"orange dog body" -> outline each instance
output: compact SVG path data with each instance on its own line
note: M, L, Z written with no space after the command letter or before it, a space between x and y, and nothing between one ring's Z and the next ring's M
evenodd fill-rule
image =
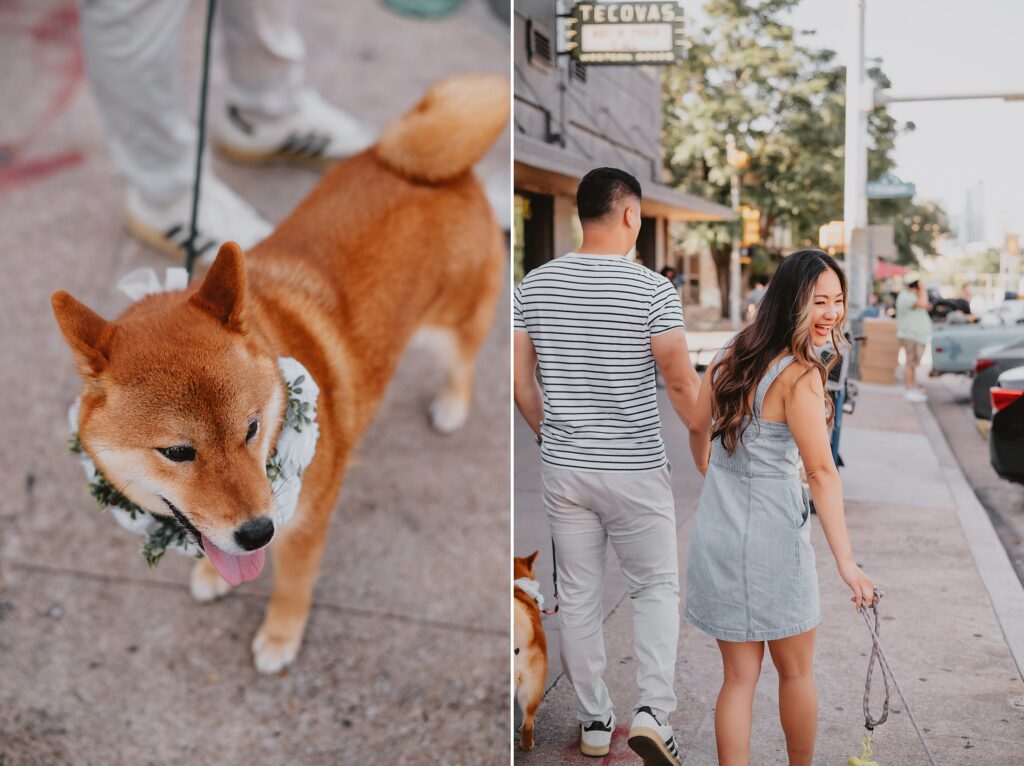
M528 750L533 748L535 716L543 695L548 663L546 639L542 623L541 612L536 600L516 585L513 589L514 607L514 679L516 690L516 698L523 713L523 721L521 731L521 747ZM534 581L534 564L539 552L535 551L526 558L515 557L513 567L513 579L525 578Z
M274 502L264 467L281 427L287 395L276 360L288 356L301 361L319 386L318 419L320 434L314 459L304 474L296 516L271 536L276 578L267 613L252 645L258 669L272 673L294 660L302 640L329 519L350 454L371 418L411 336L419 329L439 330L449 342L444 361L448 379L429 410L433 426L444 433L458 429L469 411L476 353L490 326L505 262L504 239L471 168L507 123L509 105L507 81L498 77L464 76L434 85L416 108L385 130L376 146L334 167L274 233L245 256L233 242L225 245L202 282L184 291L152 295L134 304L115 321L104 320L63 291L53 294L53 310L84 381L78 429L82 446L103 473L124 495L151 513L177 516L216 552L195 564L191 591L198 600L214 599L229 590L221 560L262 561L262 547L253 553Z

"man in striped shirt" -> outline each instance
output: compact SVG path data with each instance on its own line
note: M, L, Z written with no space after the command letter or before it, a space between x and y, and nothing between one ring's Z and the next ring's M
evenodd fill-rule
M674 504L657 403L655 364L662 372L672 407L685 424L695 404L700 381L689 359L679 295L668 279L627 258L639 234L641 187L632 175L610 167L590 171L578 186L577 205L584 236L579 252L566 254L529 272L514 294L514 392L516 404L541 443L543 496L557 555L561 662L577 694L582 753L597 756L607 753L615 723L612 702L602 677L606 662L602 633L602 594L607 540L612 540L634 607L634 633L639 693L628 743L650 764L678 764L678 752L667 717L677 706L673 685L679 625L678 571ZM543 391L535 377L539 367Z

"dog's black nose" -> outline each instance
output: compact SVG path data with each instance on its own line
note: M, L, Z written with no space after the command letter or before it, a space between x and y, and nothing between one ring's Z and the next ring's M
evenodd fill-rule
M261 517L246 522L235 531L234 536L238 545L247 551L252 551L262 547L271 539L274 533L274 523L269 517Z

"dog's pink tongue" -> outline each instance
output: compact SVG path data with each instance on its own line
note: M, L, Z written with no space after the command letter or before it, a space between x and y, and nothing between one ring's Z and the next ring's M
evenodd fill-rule
M220 549L203 534L202 539L205 554L214 568L223 579L233 586L255 579L262 570L265 558L265 547L245 555L232 555Z

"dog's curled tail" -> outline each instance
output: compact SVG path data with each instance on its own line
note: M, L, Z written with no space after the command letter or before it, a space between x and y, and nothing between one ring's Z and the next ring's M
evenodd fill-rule
M376 154L388 166L403 175L419 181L438 182L452 178L469 170L481 157L509 122L510 95L507 77L495 75L462 75L445 79L432 86L414 108L384 129L376 146Z

